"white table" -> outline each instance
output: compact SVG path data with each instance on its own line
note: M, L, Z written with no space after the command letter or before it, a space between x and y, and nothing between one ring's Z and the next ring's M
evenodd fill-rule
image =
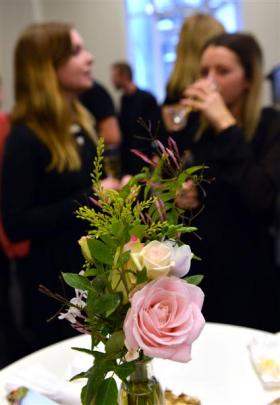
M154 359L154 370L156 376L164 388L172 389L177 395L182 392L199 397L203 405L265 405L280 396L280 390L264 390L260 381L251 364L247 345L253 337L261 337L265 332L252 329L220 324L208 323L197 341L193 344L192 359L189 363L177 363L166 360ZM89 347L89 336L79 336L53 345L32 354L16 362L0 371L0 405L6 404L4 397L4 387L10 376L22 370L35 363L39 363L45 368L63 378L69 377L69 368L71 364L78 364L79 360L83 361L88 355L71 350L71 346Z

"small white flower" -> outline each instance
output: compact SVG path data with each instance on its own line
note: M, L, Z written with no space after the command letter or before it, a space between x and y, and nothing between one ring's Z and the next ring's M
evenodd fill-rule
M86 304L82 299L82 298L86 298L86 295L84 291L80 290L75 290L76 294L76 297L72 298L70 301L71 306L68 308L67 312L59 314L58 319L65 319L69 321L71 323L76 323L76 318L78 317L82 317L81 311L86 305Z
M60 313L60 316L59 314L58 319L62 320L65 319L69 321L71 323L76 323L76 315L73 315L72 311L70 309L65 313Z
M70 300L71 305L72 303L75 308L71 307L74 309L78 309L76 308L75 307L81 308L79 309L83 309L86 305L86 303L79 297L75 297Z

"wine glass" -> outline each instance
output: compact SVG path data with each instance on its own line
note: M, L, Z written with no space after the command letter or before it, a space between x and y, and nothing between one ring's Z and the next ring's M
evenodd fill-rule
M186 126L187 122L188 116L192 109L190 107L181 105L182 104L176 104L172 105L168 105L164 106L162 112L163 112L163 116L164 122L168 130L173 131L178 131L182 129Z

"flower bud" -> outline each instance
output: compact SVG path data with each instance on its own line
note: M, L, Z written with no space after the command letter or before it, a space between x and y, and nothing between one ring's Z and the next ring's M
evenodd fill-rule
M93 260L88 244L88 239L90 239L90 237L88 236L82 236L79 240L78 242L81 247L81 251L85 259L90 262L93 262Z

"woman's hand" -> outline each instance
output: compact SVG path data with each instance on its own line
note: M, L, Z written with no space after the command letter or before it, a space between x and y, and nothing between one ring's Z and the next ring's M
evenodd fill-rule
M107 177L102 180L101 181L102 187L105 189L111 189L119 191L121 187L120 185L120 181L116 178L110 176L108 177Z
M133 177L130 175L124 175L120 180L114 177L110 176L107 177L100 181L104 189L112 189L118 191L122 189L130 180Z
M187 88L184 93L185 98L182 100L182 104L191 109L203 113L209 121L211 125L213 125L217 132L220 132L230 126L237 123L235 119L227 107L221 95L218 90L217 86L212 80L208 79L200 79Z
M179 191L177 196L176 197L176 204L179 208L186 209L194 209L199 207L200 206L200 202L198 196L198 192L197 187L193 182L192 180L187 180L183 185L181 190Z

